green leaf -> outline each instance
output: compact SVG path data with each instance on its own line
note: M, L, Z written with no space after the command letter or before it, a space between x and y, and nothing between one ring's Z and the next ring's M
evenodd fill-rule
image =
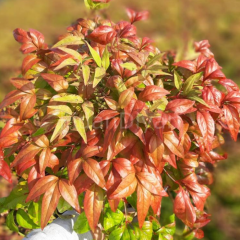
M152 234L153 230L152 227L152 223L149 221L145 221L143 225L141 231L142 229L142 235L146 236L149 240L153 239L152 238Z
M131 71L137 70L137 68L136 64L135 64L132 62L128 62L121 64L122 67L127 69Z
M67 53L71 55L81 63L82 63L82 56L76 51L72 49L64 47L58 47L58 49L60 49L62 51Z
M124 215L122 211L118 209L114 212L109 208L106 210L106 214L107 214L114 220L114 224L117 225L121 224L124 219Z
M107 214L106 213L104 217L103 224L104 230L108 231L110 229L115 226L114 218L113 220L112 217Z
M125 226L123 226L121 227L116 229L112 232L111 233L109 236L109 240L121 240L125 229Z
M178 71L174 71L174 81L175 87L179 90L180 90L182 86L182 82L181 77L177 72Z
M60 94L59 97L55 98L54 97L54 101L62 102L73 103L82 103L83 101L82 97L78 95L72 94Z
M52 142L59 136L63 129L64 127L65 129L67 120L66 118L60 118L57 123L55 127L54 131L51 137L50 142Z
M163 98L155 101L153 101L153 103L150 108L150 111L155 111L153 110L158 109L164 111L168 103L167 99L164 97Z
M36 137L44 134L46 131L44 128L39 128L36 132L32 134L32 137Z
M23 209L19 209L17 212L16 217L17 223L22 227L28 229L33 229L38 227L29 216Z
M72 111L71 108L66 105L58 105L54 106L46 106L51 109L58 110L61 112L66 113L70 115L72 115Z
M12 191L8 197L2 198L0 200L1 200L0 205L0 213L10 209L15 209L22 208L25 206L29 205L30 204L25 202L25 201L27 197L27 193L29 192L26 180L21 182L18 183L18 184Z
M14 232L19 232L19 230L14 220L14 212L12 209L12 212L11 210L7 216L6 220L6 224L9 229Z
M91 131L92 131L92 127L94 115L94 108L93 103L89 101L85 101L82 105L83 110L85 114L87 122L88 122L88 126Z
M136 211L137 207L137 195L135 191L131 196L127 197L127 202L130 203L130 204Z
M109 53L107 47L108 46L106 46L102 56L102 65L105 70L107 70L110 65L110 58Z
M100 81L101 81L104 76L105 76L106 72L105 68L96 68L93 82L93 87L96 87Z
M86 218L85 212L82 212L78 217L74 225L73 230L79 234L82 234L87 232L90 231L90 227L88 223L87 216Z
M86 144L87 144L87 138L85 128L85 126L83 121L80 117L74 116L73 119L74 125L76 129L80 135L83 139Z
M90 76L90 69L88 65L82 65L82 70L84 82L85 87L86 86L89 80Z
M54 48L70 45L80 45L84 44L84 43L81 37L77 36L68 36L66 37L55 44L52 48Z
M77 62L71 58L69 58L64 60L58 65L58 66L54 68L55 71L59 70L67 66L73 66L77 65Z
M96 10L103 9L103 8L107 8L109 5L109 3L96 3L91 0L84 0L85 6L89 9L94 10L92 9Z
M156 55L148 61L146 65L149 66L150 66L160 59L161 59L164 54L165 53L160 53Z
M57 207L58 211L61 213L62 213L70 209L71 209L71 205L67 202L61 197L59 200Z
M102 65L102 62L100 57L96 50L95 50L90 46L88 42L86 42L90 51L91 54L94 60L98 66L99 67L103 66Z
M31 203L28 209L28 213L29 217L33 220L33 222L39 226L40 226L41 218L41 202L31 202Z
M184 82L183 87L183 94L186 95L190 92L193 88L194 83L200 79L203 74L202 72L198 73L197 73L191 76Z
M207 107L209 107L209 105L201 98L196 95L197 96L189 96L191 97L188 96L189 99L196 101L206 106Z

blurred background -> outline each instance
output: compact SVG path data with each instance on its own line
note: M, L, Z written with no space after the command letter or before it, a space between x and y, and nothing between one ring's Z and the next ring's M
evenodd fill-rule
M140 36L147 36L153 39L157 47L162 51L172 49L177 50L181 48L186 41L196 41L207 39L210 41L211 47L217 61L223 67L223 71L227 77L240 84L240 0L155 0L151 1L147 0L112 0L110 7L106 12L112 21L127 20L127 16L125 13L125 7L129 7L137 10L149 10L150 14L149 20L137 23L138 31ZM58 36L64 33L67 26L68 26L78 18L90 16L86 9L82 0L0 0L0 92L0 102L5 94L12 89L8 79L18 76L23 57L18 49L20 46L14 39L11 32L18 27L26 30L33 28L42 32L45 36L46 42L50 45L56 41ZM205 240L240 240L240 192L239 188L240 182L240 164L239 157L240 153L239 140L236 144L231 140L229 136L226 136L226 143L222 150L229 152L229 159L218 164L218 166L214 171L214 175L217 177L211 187L212 194L207 203L208 212L212 215L212 221L204 228L205 234ZM4 217L0 218L0 240L17 240L23 238L9 232L4 226ZM4 180L0 178L0 197L7 196L12 187Z

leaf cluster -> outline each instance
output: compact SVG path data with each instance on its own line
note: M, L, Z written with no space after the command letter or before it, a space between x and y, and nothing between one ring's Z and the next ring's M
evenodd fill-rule
M100 222L102 227L101 231L107 239L172 239L175 232L175 218L171 215L170 222L164 225L161 222L161 203L163 197L173 202L173 212L186 226L183 234L188 240L193 237L202 238L204 234L201 228L209 222L209 216L204 210L206 200L211 193L207 185L212 184L211 166L227 158L226 154L220 154L216 149L224 142L223 131L228 131L236 141L239 130L240 92L238 87L232 80L227 79L215 59L207 40L195 43L196 59L175 62L175 54L171 52L162 52L153 46L149 37L138 38L134 22L147 19L147 11L139 12L127 9L130 20L116 23L106 19L79 19L71 26L67 28L67 33L59 37L59 41L52 46L47 45L42 34L35 30L26 31L18 28L14 32L14 37L21 45L20 49L25 56L22 64L21 75L10 81L16 89L7 94L0 106L2 119L7 121L0 135L0 174L10 182L12 172L19 177L18 189L24 184L24 190L14 190L6 199L1 199L0 206L1 212L10 210L7 220L9 228L18 232L18 226L31 229L39 226L43 229L54 217L71 208L81 213L74 227L76 232L81 233L91 230L96 233ZM90 6L100 6L102 1L84 1ZM133 207L131 213L125 210L129 206Z

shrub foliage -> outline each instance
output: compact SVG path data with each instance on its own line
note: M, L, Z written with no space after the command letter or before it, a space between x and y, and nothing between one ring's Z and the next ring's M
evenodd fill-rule
M67 28L67 33L61 36L58 42L52 46L46 45L43 34L31 28L28 32L18 28L14 32L14 37L21 45L20 49L25 56L21 69L22 75L10 81L16 89L7 94L0 106L2 119L7 120L0 136L0 174L10 182L12 173L18 177L18 183L9 196L0 200L0 212L8 211L7 224L10 229L19 232L18 226L30 229L40 227L44 228L53 218L71 207L80 213L74 228L79 234L91 229L94 233L100 221L106 239L172 239L175 232L175 217L169 212L170 220L165 226L161 222L161 202L164 197L173 205L173 212L184 224L183 238L189 239L193 237L202 238L204 234L201 228L210 221L209 216L204 210L205 201L211 192L207 186L213 182L209 167L226 158L226 154L221 155L216 149L224 142L223 131L228 131L236 141L239 129L240 92L238 87L232 80L227 79L215 59L207 40L195 43L196 59L175 61L176 54L172 52L162 52L156 48L148 37L138 38L134 22L148 18L148 11L138 12L127 10L130 21L121 21L117 23L97 17L93 20L89 19L78 19L75 24ZM89 7L96 6L100 9L102 1L85 1ZM125 210L130 203L132 210Z

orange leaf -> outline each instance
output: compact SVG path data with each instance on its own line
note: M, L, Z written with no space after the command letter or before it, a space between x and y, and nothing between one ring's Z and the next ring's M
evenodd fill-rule
M83 162L83 169L87 176L93 180L96 184L103 188L104 188L105 184L105 180L100 166L98 162L96 160L89 158L87 160Z
M41 219L41 229L43 230L44 228L47 224L50 218L54 212L58 204L60 196L60 194L57 182L50 187L48 189L44 195L43 198L42 202Z
M43 177L39 179L31 190L26 200L26 202L28 202L35 199L44 193L53 185L58 181L58 177L52 175L48 175L48 176Z
M84 199L84 210L86 214L87 219L92 231L94 232L98 224L99 218L103 207L104 193L102 189L95 184L91 187L91 188L87 190Z
M70 185L69 181L65 179L60 179L59 184L59 188L61 195L76 211L80 213L80 208L78 200L78 197L76 189L74 185Z

